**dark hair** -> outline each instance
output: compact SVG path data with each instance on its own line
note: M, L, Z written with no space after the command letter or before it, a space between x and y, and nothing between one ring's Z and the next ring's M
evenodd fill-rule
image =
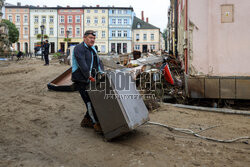
M87 36L91 34L91 35L96 36L96 32L92 30L87 30L86 32L85 30L84 36Z

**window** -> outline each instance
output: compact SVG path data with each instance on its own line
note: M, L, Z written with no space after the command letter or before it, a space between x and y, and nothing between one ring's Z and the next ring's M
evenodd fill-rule
M64 28L60 28L60 34L63 35L64 35L65 28L64 30Z
M53 35L54 33L54 29L52 28L50 28L50 33L48 34Z
M128 19L124 19L124 24L128 24Z
M122 24L122 19L118 19L118 24Z
M28 27L24 27L24 35L28 35Z
M49 16L49 20L51 21L48 22L53 23L54 21L54 17L53 16Z
M44 26L43 34L46 34L46 28Z
M68 23L72 23L72 16L68 16Z
M114 30L112 30L112 32L111 36L114 37L116 36L116 31Z
M105 13L105 10L102 10L102 13Z
M69 35L72 35L72 27L69 27L68 30L69 31Z
M136 34L136 40L139 40L140 37L139 34Z
M154 40L154 34L151 34L151 40Z
M117 32L118 37L121 37L121 30L118 30L118 34Z
M42 23L46 23L46 16L42 16Z
M135 50L140 50L140 45L135 45Z
M76 23L80 23L80 16L78 14L76 17Z
M150 45L150 49L153 50L155 50L155 45Z
M118 10L118 14L122 14L122 10Z
M101 45L101 53L105 53L106 52L106 48L105 45Z
M65 17L64 16L60 16L60 23L64 23L65 21Z
M13 22L12 17L12 15L9 15L8 18L10 22Z
M111 43L111 52L115 52L115 46L116 44L115 43Z
M28 16L26 15L24 15L24 23L28 23Z
M102 20L103 25L106 21L104 16L102 19Z
M127 43L123 43L123 53L127 53Z
M98 19L99 18L95 17L94 22L96 25L98 23Z
M128 30L124 30L123 35L125 37L127 37L128 36L127 31Z
M78 26L76 29L76 35L79 36L80 34L80 28Z
M102 31L102 38L105 38L105 31Z
M86 23L90 23L90 17L87 17L86 22Z
M98 10L94 10L95 13L98 13Z
M125 13L123 14L127 14L128 13L127 10L122 11Z
M34 19L34 23L38 23L39 21L39 20L38 16L35 16Z
M147 34L143 34L143 40L147 40Z
M95 34L96 34L96 38L98 38L98 31L96 31Z
M116 24L116 19L112 19L112 24Z
M112 10L111 13L114 14L115 14L115 10Z
M38 28L35 28L34 33L36 36L38 33Z
M20 16L18 15L16 15L16 22L19 23L20 23Z
M139 22L137 25L137 28L141 28L141 24Z
M88 8L87 13L90 13L90 10Z

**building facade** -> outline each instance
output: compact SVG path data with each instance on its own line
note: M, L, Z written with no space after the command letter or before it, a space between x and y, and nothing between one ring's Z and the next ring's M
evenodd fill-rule
M34 48L41 43L41 39L38 34L42 34L41 29L41 25L45 25L44 26L43 36L48 36L47 40L49 40L50 46L50 53L55 53L58 49L58 34L57 32L58 26L57 19L58 21L57 12L57 8L49 8L45 6L43 7L30 7L30 42L31 50L34 51Z
M147 20L145 23L143 16L143 11L142 13L142 19L135 17L134 18L132 29L133 31L133 46L132 44L133 50L135 50L140 51L145 53L146 52L157 51L161 49L160 40L160 29L148 23Z
M96 39L95 44L98 48L99 53L103 54L107 54L108 52L108 9L106 8L102 8L97 6L96 8L87 8L85 9L84 20L84 31L89 30L94 30L96 33Z
M71 45L75 45L81 43L83 40L83 30L84 26L83 26L84 10L81 8L72 8L69 7L65 8L58 8L58 47L61 51L65 52L67 48ZM69 34L67 36L67 30Z
M239 99L250 100L250 66L248 65L250 61L249 53L250 37L249 21L250 10L249 12L250 4L248 0L226 0L178 0L177 3L171 3L171 9L175 10L171 26L175 37L170 37L178 43L176 52L182 61L185 69L185 94L190 98L230 99L231 100Z
M132 47L132 27L134 12L133 13L133 8L112 8L110 9L109 10L109 52L114 53L119 53L117 54L124 53L128 53L132 52L131 45Z
M27 53L31 51L30 42L30 24L29 7L25 6L21 6L20 2L19 4L18 2L17 6L6 6L5 9L5 13L6 19L15 24L19 32L19 41L12 46L15 50L19 50L23 52Z

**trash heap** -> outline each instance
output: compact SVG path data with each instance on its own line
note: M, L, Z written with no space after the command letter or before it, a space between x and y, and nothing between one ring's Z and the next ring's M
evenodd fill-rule
M114 70L119 69L125 72L131 73L132 77L136 82L137 89L140 93L144 99L144 101L149 111L153 111L159 107L159 104L156 102L173 102L184 103L185 99L183 93L183 85L184 81L182 65L179 59L172 55L165 53L143 53L136 51L131 54L101 57L104 65L108 68Z

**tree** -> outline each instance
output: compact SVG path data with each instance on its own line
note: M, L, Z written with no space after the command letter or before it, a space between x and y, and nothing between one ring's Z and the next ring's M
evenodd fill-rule
M4 19L1 21L7 25L9 30L8 33L10 43L14 43L18 42L19 38L19 32L15 25L11 22L8 20Z

